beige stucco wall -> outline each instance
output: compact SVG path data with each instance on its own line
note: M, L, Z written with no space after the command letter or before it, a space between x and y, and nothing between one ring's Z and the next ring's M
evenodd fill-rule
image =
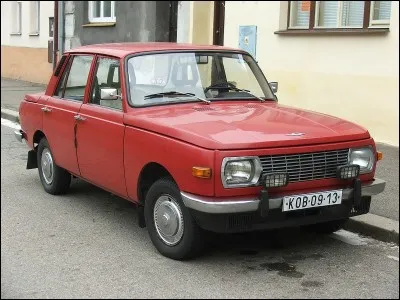
M273 34L286 21L285 1L278 2L244 1L226 1L225 38L224 45L238 47L239 25L257 25L257 59L267 78L271 81L279 81L278 95L280 103L338 116L357 123L368 129L376 141L382 142L398 146L399 142L398 130L399 120L399 3L392 0L392 7L390 31L387 35L317 35L285 36Z
M5 46L1 46L1 76L3 77L27 81L37 83L47 84L52 73L52 64L47 62L47 49L39 48Z
M213 33L213 23L214 5L214 1L192 1L193 9L193 23L192 44L212 44L213 38L212 31Z
M52 64L48 62L48 40L50 40L49 33L49 17L52 17L54 13L54 1L40 1L40 10L39 31L39 35L30 35L30 1L22 1L22 6L21 17L22 22L20 35L15 35L11 33L12 23L15 21L12 12L11 1L1 1L1 76L4 77L29 81L37 83L48 83L52 72Z
M178 22L177 43L209 44L212 44L213 40L213 29L214 1L179 1L178 10Z

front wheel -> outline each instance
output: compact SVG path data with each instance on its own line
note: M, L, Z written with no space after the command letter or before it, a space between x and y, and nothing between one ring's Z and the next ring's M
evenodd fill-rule
M342 228L347 221L349 219L345 218L347 219L343 219L314 224L305 226L305 229L308 231L317 233L322 234L330 234Z
M64 169L60 167L55 164L52 152L46 138L42 138L38 146L37 153L37 162L40 179L43 187L45 191L53 195L57 195L66 193L69 188L71 180L71 175Z
M200 253L203 247L203 233L193 218L189 211L182 202L180 192L175 183L170 178L164 178L155 182L150 188L146 196L144 211L146 226L153 244L160 253L165 256L177 260L182 260L194 257Z

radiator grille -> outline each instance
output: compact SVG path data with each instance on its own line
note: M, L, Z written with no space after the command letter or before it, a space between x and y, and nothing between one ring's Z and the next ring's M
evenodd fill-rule
M263 173L284 172L289 173L289 182L293 182L306 181L310 180L332 178L336 177L336 172L337 166L348 164L348 157L349 149L341 149L339 150L334 150L330 151L282 155L276 155L260 156L261 163L263 168Z

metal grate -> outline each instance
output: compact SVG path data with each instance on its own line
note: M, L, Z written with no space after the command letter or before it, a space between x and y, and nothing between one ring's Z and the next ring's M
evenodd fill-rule
M318 179L335 178L337 166L348 164L348 157L349 149L339 149L341 150L296 154L260 156L261 163L263 168L263 173L284 172L289 173L289 182L295 182L313 180Z

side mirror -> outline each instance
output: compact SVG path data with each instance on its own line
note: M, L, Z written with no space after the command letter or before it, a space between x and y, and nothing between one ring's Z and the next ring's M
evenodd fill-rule
M101 100L117 100L121 99L121 96L117 94L117 89L115 88L101 88L100 93Z
M269 84L274 94L277 93L278 89L278 82L269 82Z

